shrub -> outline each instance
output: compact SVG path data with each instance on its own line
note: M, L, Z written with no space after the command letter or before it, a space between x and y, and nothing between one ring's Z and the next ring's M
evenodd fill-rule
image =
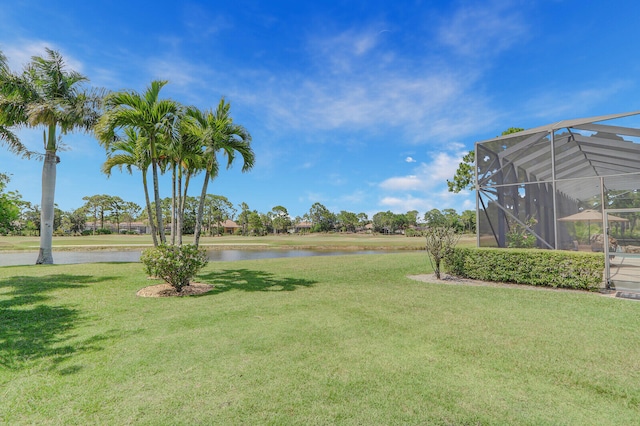
M184 286L189 285L190 281L208 262L206 253L203 249L199 249L193 245L184 245L180 246L166 245L159 245L158 247L147 249L142 252L140 260L144 264L146 272L150 275L161 278L180 292Z
M96 230L96 234L101 235L105 235L112 234L112 232L110 229L106 228L101 228Z
M81 233L81 235L86 236L91 235L93 234L92 230L83 230Z
M419 230L411 229L413 228L409 228L405 230L405 236L408 237L421 237L425 235L423 231Z
M452 251L461 236L456 234L454 229L450 227L430 227L425 231L426 243L426 249L437 279L441 279L440 270L440 264Z
M519 223L515 222L511 224L510 229L506 236L507 240L507 246L510 248L532 248L536 247L537 239L534 234L530 233L526 228L531 228L538 222L533 217L525 221L525 227Z
M599 290L603 279L604 258L601 254L561 251L527 249L455 248L445 257L444 262L448 271L452 274L468 278L489 281L503 282L560 288L591 290Z

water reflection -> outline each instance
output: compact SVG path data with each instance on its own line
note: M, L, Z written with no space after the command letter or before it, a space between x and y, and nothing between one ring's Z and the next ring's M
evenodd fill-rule
M231 261L252 260L274 258L282 258L343 255L392 253L393 251L370 250L358 251L334 250L330 251L316 250L233 250L214 250L208 251L208 258L212 261ZM139 262L141 251L89 251L85 252L71 251L54 252L53 256L55 264L68 264L110 262ZM36 251L26 253L0 253L0 266L34 265L37 258Z

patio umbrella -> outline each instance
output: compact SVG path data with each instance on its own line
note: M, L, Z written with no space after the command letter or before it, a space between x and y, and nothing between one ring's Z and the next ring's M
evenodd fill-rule
M588 228L589 240L590 238L590 222L592 221L596 222L603 223L603 216L601 212L594 210L586 209L581 212L564 217L558 219L558 221L569 222L579 221L588 223ZM628 219L623 218L609 214L608 217L608 221L628 222Z

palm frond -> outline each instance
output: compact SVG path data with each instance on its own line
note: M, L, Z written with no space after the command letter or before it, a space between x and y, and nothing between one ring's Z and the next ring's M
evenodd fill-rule
M0 126L0 145L5 145L10 152L25 158L37 157L39 155L37 153L30 151L24 146L16 135L7 128L1 125Z
M145 99L147 104L150 105L157 103L160 90L169 82L166 80L153 80L150 85L145 92Z
M125 168L129 174L132 174L132 168L137 166L135 158L129 155L123 154L117 154L107 158L107 160L102 164L101 170L105 175L110 176L114 167L118 167L120 171Z

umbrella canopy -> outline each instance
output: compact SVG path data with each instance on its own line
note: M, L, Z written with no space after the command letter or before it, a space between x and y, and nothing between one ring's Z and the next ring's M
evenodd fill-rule
M586 209L581 212L558 219L558 221L569 222L579 221L588 223L588 237L591 241L590 225L592 221L602 223L604 226L602 213L598 211L589 209ZM608 217L608 221L627 222L630 220L609 214Z
M603 218L602 213L596 210L586 209L581 212L568 216L558 219L558 221L564 221L568 222L575 221L581 221L585 222L596 221L602 222ZM623 218L609 214L608 217L608 221L628 222L628 219Z

